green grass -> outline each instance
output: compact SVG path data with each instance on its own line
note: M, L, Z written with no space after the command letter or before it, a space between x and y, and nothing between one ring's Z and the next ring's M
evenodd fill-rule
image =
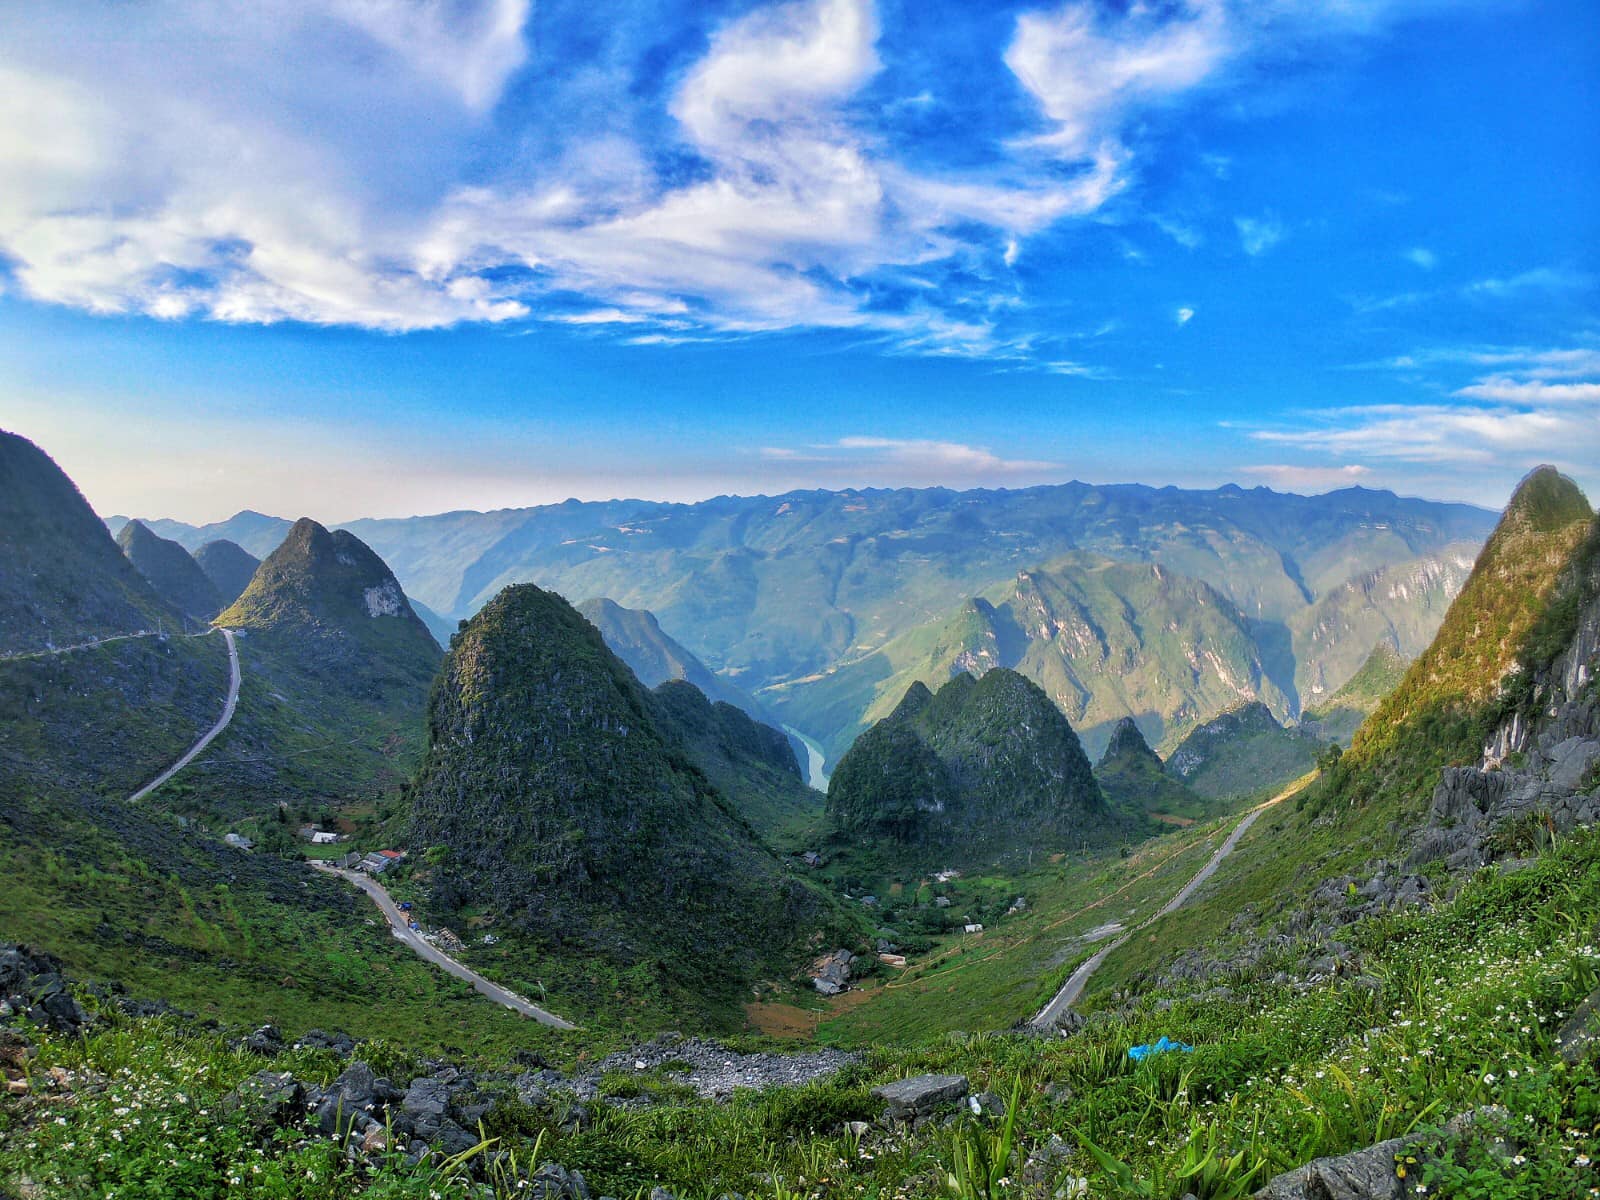
M688 1099L665 1072L647 1082L612 1080L610 1094L651 1093L659 1103L641 1111L599 1101L587 1128L562 1128L560 1114L502 1098L483 1123L492 1149L582 1170L596 1194L639 1196L658 1184L693 1199L735 1190L751 1197L987 1197L1011 1194L1024 1157L1058 1134L1083 1148L1057 1165L1045 1185L1095 1196L1242 1198L1275 1174L1310 1159L1413 1133L1420 1140L1405 1177L1434 1195L1526 1200L1583 1195L1595 1182L1587 1159L1600 1132L1600 1073L1594 1053L1570 1068L1553 1053L1553 1033L1578 1002L1600 986L1600 834L1585 830L1518 874L1480 871L1448 905L1373 919L1352 934L1378 992L1331 983L1301 993L1248 976L1225 1001L1180 988L1149 992L1130 1009L1101 1013L1070 1040L983 1033L935 1037L909 1049L875 1045L855 1067L806 1088L740 1095L724 1106ZM465 1181L391 1158L364 1169L345 1166L323 1141L290 1130L262 1146L217 1102L247 1074L267 1065L323 1082L339 1069L332 1056L299 1052L268 1062L231 1052L220 1037L158 1021L119 1022L84 1040L46 1037L31 1070L38 1081L60 1066L80 1091L73 1105L0 1098L0 1186L25 1173L55 1195L241 1195L249 1197L457 1197L469 1194ZM868 1089L889 1077L952 1070L1016 1102L1009 1127L968 1117L888 1138L851 1136L844 1123L877 1115ZM1485 1105L1500 1105L1518 1157L1496 1155L1480 1140L1430 1162L1445 1119ZM1196 1047L1134 1063L1125 1051L1164 1033ZM393 1045L371 1047L375 1067L403 1081L410 1051ZM521 1190L502 1177L492 1194L508 1198Z
M1028 897L1028 911L989 924L982 935L952 934L903 971L888 970L868 1001L821 1022L818 1039L843 1046L912 1043L946 1031L1007 1028L1032 1016L1051 997L1078 964L1104 942L1087 943L1084 935L1113 920L1130 927L1162 905L1205 862L1232 821L1218 821L1174 832L1143 843L1125 859L1115 854L1064 863L1006 879L1005 895ZM977 887L983 881L962 879L956 886ZM942 912L963 915L969 910L954 906Z

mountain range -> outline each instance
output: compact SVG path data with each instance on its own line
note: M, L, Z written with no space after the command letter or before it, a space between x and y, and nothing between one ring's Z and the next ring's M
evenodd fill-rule
M467 617L508 582L531 582L575 600L607 596L621 608L650 611L663 631L724 680L817 741L834 762L860 730L891 709L912 677L938 684L967 647L962 622L982 625L974 600L1025 611L1031 602L1014 585L1025 571L1066 611L1013 623L1031 635L998 660L1031 675L1061 704L1093 753L1102 749L1117 718L1132 714L1151 743L1170 748L1194 725L1237 703L1260 698L1281 719L1295 719L1304 704L1337 690L1382 640L1411 657L1424 647L1495 515L1470 506L1414 500L1356 487L1312 498L1230 486L1209 491L1075 483L1018 490L879 489L795 492L776 497L720 497L691 505L625 500L351 522L346 527L389 562L407 592L447 621ZM1128 593L1168 591L1173 603L1210 592L1207 634L1216 662L1164 652L1159 629L1126 627ZM222 536L260 555L283 539L288 522L246 511L225 522L198 527L151 519L150 529L194 548ZM1053 643L1056 626L1083 626L1092 657L1079 661L1071 642ZM1124 678L1118 654L1147 646L1150 660ZM1128 573L1129 564L1159 565L1165 585Z

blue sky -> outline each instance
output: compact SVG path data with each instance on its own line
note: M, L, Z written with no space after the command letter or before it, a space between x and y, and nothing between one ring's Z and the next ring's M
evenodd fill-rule
M862 485L1014 486L1072 478L1321 491L1353 483L1497 505L1528 466L1552 460L1600 494L1600 48L1590 1L1174 0L1169 3L971 4L858 0L600 5L522 0L195 0L146 5L0 3L0 422L51 450L100 510L215 520L243 507L330 520L624 495L670 498Z

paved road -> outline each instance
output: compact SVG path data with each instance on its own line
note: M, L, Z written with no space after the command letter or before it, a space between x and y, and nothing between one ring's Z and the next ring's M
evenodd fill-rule
M237 705L241 682L240 663L233 631L226 629L220 629L226 642L230 665L230 681L223 711L218 721L175 763L129 798L130 802L139 801L164 784L196 758L227 727L234 715Z
M1090 978L1109 955L1136 934L1183 905L1202 884L1211 877L1262 813L1300 789L1303 781L1297 781L1277 796L1247 813L1205 865L1159 911L1100 950L1078 967L1050 1001L1030 1022L1034 1027L1044 1029L1051 1028L1082 994Z
M59 655L121 641L161 636L157 631L148 630L132 633L112 636L42 651L0 654L0 662L41 658Z
M382 885L369 876L321 863L313 863L318 869L340 876L364 891L372 898L389 922L393 935L412 949L421 957L441 967L448 973L471 984L477 991L494 1001L551 1027L562 1030L576 1030L576 1026L496 984L455 960L410 928L405 918Z

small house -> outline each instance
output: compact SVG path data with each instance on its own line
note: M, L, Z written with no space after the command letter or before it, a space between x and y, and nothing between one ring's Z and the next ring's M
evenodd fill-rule
M246 851L253 849L253 842L249 839L239 834L230 832L224 836L223 840L227 844Z
M984 932L984 926L980 923L968 923L963 926L964 933L969 934L980 934Z
M821 855L815 851L806 851L801 856L801 860L807 867L815 869L821 866L822 862Z
M312 844L320 845L335 844L340 840L340 836L336 832L315 830L311 834L309 840Z

